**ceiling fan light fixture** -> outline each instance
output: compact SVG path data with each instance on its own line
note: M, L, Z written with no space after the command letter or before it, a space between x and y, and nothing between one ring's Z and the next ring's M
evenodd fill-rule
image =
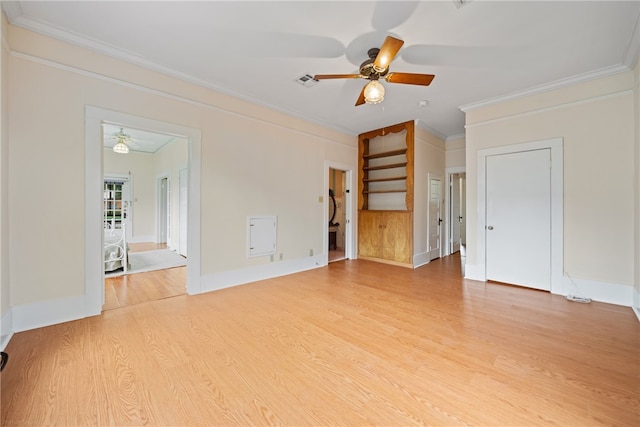
M115 153L124 154L128 153L129 149L122 138L121 137L115 145L114 144L113 150Z
M385 93L384 86L376 80L371 80L366 86L364 90L364 94L365 102L369 104L377 104L383 101Z

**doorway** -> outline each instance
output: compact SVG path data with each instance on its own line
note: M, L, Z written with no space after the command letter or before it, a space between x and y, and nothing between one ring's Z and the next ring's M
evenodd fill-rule
M346 182L346 172L338 169L330 168L329 173L328 208L328 261L329 263L346 259L346 226L347 222L346 211L346 201L347 197Z
M443 205L442 180L440 177L429 177L428 193L428 241L429 261L442 257L442 224L443 220L442 209Z
M449 230L449 253L452 254L460 251L461 246L466 245L466 174L463 172L449 174L449 214L448 218Z
M129 149L116 151L111 145L110 138L114 128L111 124L104 125L105 150L103 157L103 167L105 171L104 202L104 212L105 244L109 240L109 246L105 245L105 302L103 310L123 307L186 293L186 256L179 254L179 235L177 222L179 205L172 195L178 192L178 188L171 188L178 183L180 173L188 173L188 139L149 130L136 129L129 125L120 123L117 127L117 134ZM127 236L125 240L117 240L113 233L119 231ZM128 174L117 174L109 171L122 171L128 169ZM133 176L137 178L135 188L130 184ZM134 204L130 196L135 193ZM135 220L131 219L135 211ZM157 272L152 276L149 272ZM185 270L180 272L170 270Z
M323 227L322 226L324 236L323 241L325 260L325 264L333 262L356 258L354 237L353 216L353 208L354 198L351 190L354 186L353 179L355 166L328 161L324 163L324 195L318 199L323 203L324 214Z
M200 265L200 191L201 169L200 165L201 151L201 130L91 106L86 106L85 111L85 229L85 316L100 315L105 299L104 277L103 216L103 172L104 168L103 163L105 138L103 128L104 124L127 125L136 129L152 129L157 132L180 137L188 141L188 160L189 178L188 191L190 196L188 200L188 213L189 223L187 244L190 256L187 261L186 280L187 293L193 295L201 292ZM133 205L137 203L135 189L133 189ZM136 229L138 224L133 224L132 228Z

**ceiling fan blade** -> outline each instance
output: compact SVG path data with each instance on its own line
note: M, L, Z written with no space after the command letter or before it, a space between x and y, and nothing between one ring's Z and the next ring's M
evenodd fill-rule
M327 74L325 75L317 75L313 76L314 80L331 79L352 78L359 78L362 76L359 74Z
M365 103L365 98L364 93L366 86L367 85L364 85L357 100L355 104L356 107Z
M390 36L387 36L380 50L375 59L374 63L374 67L377 71L381 72L387 69L394 58L404 43L404 41L395 38Z
M386 81L390 83L397 83L428 86L436 76L431 74L423 74L405 73L393 72L388 74L385 78Z

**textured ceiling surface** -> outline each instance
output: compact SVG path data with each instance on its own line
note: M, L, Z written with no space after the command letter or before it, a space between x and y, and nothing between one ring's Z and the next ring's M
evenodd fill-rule
M344 1L201 1L195 2L65 1L3 1L3 7L11 23L191 81L213 89L352 134L408 120L418 120L418 125L445 139L464 135L464 113L460 107L471 108L503 98L631 69L638 57L640 1L467 1L462 7L456 0L396 2ZM356 73L371 47L379 47L388 34L406 42L391 65L390 71L435 74L434 82L428 87L383 82L387 94L381 104L353 106L366 79L324 80L308 88L296 81L301 75Z

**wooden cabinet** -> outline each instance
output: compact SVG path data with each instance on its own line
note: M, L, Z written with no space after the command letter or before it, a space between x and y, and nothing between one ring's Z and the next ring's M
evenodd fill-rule
M412 264L413 247L412 242L412 224L413 220L411 211L391 211L369 210L359 212L359 256L364 259L371 259L384 262L404 264Z
M358 253L361 258L413 267L413 220L414 146L414 123L412 121L372 131L359 135L359 186L358 203L359 209L358 224Z

